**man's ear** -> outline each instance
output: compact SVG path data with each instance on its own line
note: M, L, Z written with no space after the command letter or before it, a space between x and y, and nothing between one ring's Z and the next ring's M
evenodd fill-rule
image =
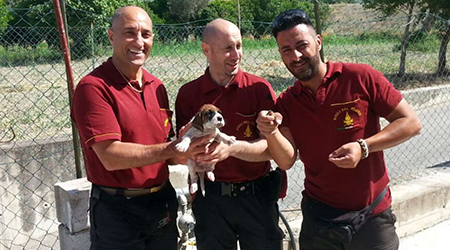
M211 49L210 45L204 42L202 42L202 50L205 56L208 58L211 51Z
M202 112L198 112L195 116L192 122L192 126L201 131L202 132L204 131L203 122L203 117L201 113Z
M318 50L321 51L322 47L322 38L318 33L316 37L316 42L318 46Z
M114 37L114 32L111 27L109 30L108 28L108 34L109 40L111 45L113 45Z

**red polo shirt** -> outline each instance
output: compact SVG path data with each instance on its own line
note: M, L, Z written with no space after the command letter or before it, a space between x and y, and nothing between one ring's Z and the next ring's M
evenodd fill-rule
M152 165L136 168L112 171L106 170L91 147L95 143L106 140L115 140L150 145L166 142L172 129L171 124L172 111L169 110L169 104L167 94L162 82L144 70L143 79L142 94L134 91L116 69L110 57L108 60L80 81L73 96L71 116L79 131L81 142L83 148L88 180L99 185L112 187L131 188L144 188L161 184L168 179L169 173L166 162L160 162Z
M359 210L371 203L389 182L389 178L382 151L370 153L368 158L361 160L357 167L353 169L345 169L339 168L328 160L328 155L344 144L372 136L380 131L379 117L384 117L390 114L397 106L402 99L401 93L394 88L380 72L367 65L360 64L338 63L328 62L326 75L315 96L298 81L281 94L277 101L277 110L284 116L282 126L289 127L299 151L300 158L305 166L305 190L309 196L336 208L351 210ZM376 215L390 206L391 202L390 190L374 212Z
M226 125L220 130L229 135L233 135L239 140L251 141L260 138L259 132L256 127L256 119L260 110L273 109L276 97L270 84L265 80L261 78L239 70L237 74L231 83L227 88L219 86L212 81L208 68L203 76L193 81L186 84L180 88L177 98L175 107L177 130L187 124L203 104L213 104L222 110ZM217 181L224 182L242 182L256 179L268 173L270 168L270 162L251 162L243 161L234 157L230 157L225 160L216 164L214 172Z

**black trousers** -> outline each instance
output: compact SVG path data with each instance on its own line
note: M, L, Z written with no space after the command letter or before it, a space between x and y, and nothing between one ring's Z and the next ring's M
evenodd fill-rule
M302 201L302 208L303 220L299 240L301 250L397 250L399 247L399 239L395 231L394 223L396 222L396 218L391 209L389 208L380 214L369 218L368 220L357 232L350 243L341 243L322 238L314 234L314 227L315 221L320 220L305 207L305 198Z
M278 205L276 201L278 197L274 198L269 197L268 186L265 188L261 188L262 184L255 188L255 192L250 194L245 192L232 196L226 196L214 191L210 186L210 182L206 182L206 193L205 198L198 192L193 203L193 210L196 220L195 232L197 247L198 250L227 250L236 249L238 239L241 250L281 250L284 234L278 225L279 219L279 214Z
M131 198L110 195L104 192L98 187L93 184L90 201L90 219L91 227L90 231L91 241L91 250L129 250L176 250L178 233L176 223L178 204L175 192L169 181L166 186L161 190L155 193L143 196Z

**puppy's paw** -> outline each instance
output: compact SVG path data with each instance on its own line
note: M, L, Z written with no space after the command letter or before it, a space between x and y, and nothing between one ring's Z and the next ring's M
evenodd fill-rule
M189 194L193 194L197 192L198 190L198 184L196 183L191 183L189 191L191 193Z
M228 145L234 144L236 141L236 137L234 136L228 136L227 140L225 140L225 143Z
M175 145L176 150L180 152L186 152L189 147L189 142L187 142L181 141L181 142Z
M215 181L215 176L213 172L207 172L206 174L208 179L213 182Z

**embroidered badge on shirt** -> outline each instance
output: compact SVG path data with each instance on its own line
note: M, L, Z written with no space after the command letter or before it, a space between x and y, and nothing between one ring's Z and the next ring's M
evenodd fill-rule
M338 109L335 113L333 117L333 121L342 121L342 127L338 127L337 130L345 130L353 128L359 125L360 124L355 124L355 122L354 118L359 117L361 117L362 113L361 112L357 107L353 106L354 107L350 107L346 106L348 107L343 107ZM360 101L359 97L358 99L356 99L356 100L344 103L339 103L331 104L331 106L338 106L351 104Z
M252 127L255 127L255 122L251 121L244 121L240 123L239 123L237 127L236 126L236 131L240 131L243 132L244 139L245 138L249 138L253 137L253 134ZM241 128L246 128L242 131Z

